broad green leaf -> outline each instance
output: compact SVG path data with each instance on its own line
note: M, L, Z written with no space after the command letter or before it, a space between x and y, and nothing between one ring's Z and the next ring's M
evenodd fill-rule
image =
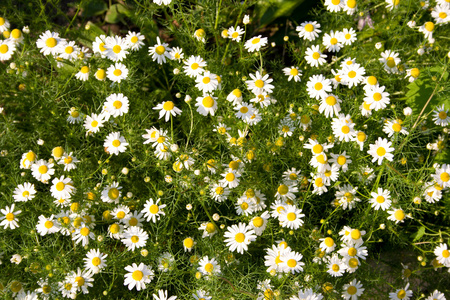
M87 1L82 3L82 13L83 17L90 17L103 14L103 13L107 11L107 4L101 0L90 0L92 1Z
M111 6L107 12L105 17L105 21L108 23L118 23L124 15L125 16L129 16L131 13L129 9L123 5L121 4L115 4Z
M425 227L423 226L421 226L417 232L412 235L413 239L414 242L420 239L425 233Z
M80 29L78 33L79 33L77 40L79 42L91 48L92 48L92 42L94 41L97 36L104 35L105 33L102 29L93 23L89 21L84 28Z
M260 28L270 23L279 17L286 16L290 16L294 9L298 6L304 2L304 0L274 0L270 1L259 1L257 9L257 15L260 22Z

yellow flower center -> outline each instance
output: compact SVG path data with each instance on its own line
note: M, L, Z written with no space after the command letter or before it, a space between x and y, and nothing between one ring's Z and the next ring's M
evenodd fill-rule
M322 90L323 86L322 83L318 82L314 85L315 90L320 91L318 90Z
M149 209L150 213L153 214L157 214L159 211L159 206L155 204L154 204L150 206Z
M51 221L46 221L44 224L44 226L48 229L52 228L53 226L53 222Z
M240 243L244 242L245 238L245 235L242 233L237 233L235 236L235 241L239 243Z
M314 28L315 27L311 24L307 24L304 26L304 30L308 32L313 32ZM338 1L340 0L335 0Z
M355 268L358 266L358 260L355 258L351 258L348 263L350 267L354 269Z
M58 182L55 187L57 191L61 191L64 190L65 186L66 185L62 182Z
M330 106L334 106L337 102L336 98L333 96L328 96L325 100L326 104Z
M325 164L326 162L325 157L322 153L320 156L319 154L316 158L317 162L319 162L321 164Z
M122 102L118 100L117 100L113 102L113 106L117 109L120 109L122 106Z
M450 176L449 173L446 172L442 172L440 176L440 179L444 182L448 182L450 180Z
M194 243L194 242L192 238L186 238L185 240L184 238L183 244L185 247L189 249L193 247Z
M351 234L351 238L354 240L357 240L361 238L361 232L357 229L353 229L355 230L352 230Z
M91 262L92 262L93 267L94 266L97 266L101 264L101 259L98 257L94 257Z
M346 125L343 125L341 129L342 133L347 134L350 132L350 127Z
M449 250L444 250L442 251L442 255L444 258L448 258L450 255L450 254Z
M123 211L119 211L116 216L117 216L118 219L124 219L126 215L127 214Z
M64 149L61 147L55 147L52 151L53 156L57 158L63 157L62 156L64 152Z
M89 228L85 227L84 227L80 230L80 234L84 236L88 236L90 232Z
M344 34L346 35L344 36L346 40L350 40L352 36L351 35L350 33L346 33L348 34Z
M374 101L378 101L377 102L381 100L382 98L382 97L381 93L376 92L376 93L373 94L373 97Z
M316 52L315 51L312 55L313 59L317 60L318 59L320 58L320 53Z
M113 52L117 54L118 53L120 53L122 49L119 45L115 45L112 50L113 50Z
M138 219L134 217L132 217L128 222L130 226L136 226L138 223Z
M195 70L199 68L199 64L198 63L194 63L191 65L191 69Z
M122 71L119 69L115 69L113 73L115 76L119 76L122 75Z
M174 107L174 103L172 101L168 101L163 104L163 109L167 111L171 111Z
M83 286L85 283L85 279L82 277L81 276L77 276L75 279L75 281L79 287Z
M294 259L289 259L287 262L288 267L292 268L296 267L297 263L298 262Z
M135 281L139 281L142 280L142 279L144 275L142 271L138 270L137 270L132 273L132 277Z
M394 68L396 65L394 58L390 57L388 57L386 61L387 66L390 68Z
M356 1L354 0L348 0L347 2L347 6L352 9L356 7Z
M293 76L297 76L299 72L298 71L296 68L292 68L290 71L290 74Z
M444 12L440 12L439 15L439 16L441 19L445 19L447 16L448 15Z
M81 73L85 74L89 72L89 67L85 66L83 66L80 70Z
M243 202L240 206L242 210L247 210L249 206L250 205L246 202Z
M137 42L138 42L138 37L136 36L132 36L134 37L130 37L132 38L130 39L133 44Z
M41 174L46 174L48 170L48 167L45 165L43 165L38 168L38 172Z
M380 146L376 151L377 155L381 157L385 155L386 153L386 152L385 148Z
M225 178L228 182L231 182L235 180L235 175L232 173L228 173Z
M47 39L45 43L47 47L52 48L56 46L57 44L57 40L55 38L51 37Z
M282 184L282 186L281 184L278 188L278 193L281 195L286 195L289 191L289 189L287 185Z
M214 267L215 266L211 263L209 263L205 264L205 267L204 267L207 272L210 273L213 271Z
M24 191L22 194L23 197L28 197L30 195L29 191Z
M332 266L332 270L335 272L337 272L341 269L340 268L338 264L333 264Z
M221 195L224 193L224 188L219 186L219 187L216 188L215 191L216 194Z
M35 160L36 158L36 156L34 152L31 151L27 153L26 158L27 160L31 162Z
M259 228L263 226L264 222L263 218L259 217L255 217L252 222L255 227Z
M236 39L239 35L239 33L237 32L233 32L232 37L232 38Z
M420 70L418 68L414 68L412 69L411 69L410 73L412 77L416 78L419 77L420 73Z
M213 107L214 105L214 100L211 96L207 96L203 98L202 103L204 107L209 108ZM207 78L208 80L210 79L208 78Z
M348 75L350 78L353 78L357 75L355 71L354 72L353 70L349 72Z
M109 198L114 200L118 198L119 197L119 193L120 193L118 189L116 188L110 188L108 192L108 196Z
M71 115L73 118L78 118L79 116L79 112L77 111L73 111L72 110Z
M4 25L5 23L5 19L1 17L0 18L0 26Z
M397 297L400 299L402 299L406 297L406 291L402 289L403 290L401 290L397 293Z
M135 235L134 234L131 238L131 242L134 243L138 243L139 241L139 237Z
M359 142L364 142L366 139L366 134L363 132L358 132L357 134L357 138Z
M356 248L352 247L348 249L348 255L350 256L354 256L358 253L357 252Z
M260 42L260 38L255 38L252 40L252 44L254 44L254 45L259 43Z
M371 85L376 85L377 83L377 78L374 76L370 76L367 78L367 82Z
M346 163L346 157L342 155L338 157L336 161L337 161L338 164L342 166L343 165Z
M99 46L99 50L102 52L106 50L105 45L105 43L100 43Z
M264 86L264 82L260 79L259 79L255 81L255 86L258 88L262 88Z
M114 147L118 147L122 144L121 143L120 141L116 139L116 140L113 141L112 144Z
M113 224L109 227L111 228L109 229L112 234L117 234L119 232L120 228L121 227L117 224Z
M400 210L397 210L394 214L395 219L399 221L403 220L405 218L405 214L403 210L399 209Z
M296 220L296 214L292 212L291 212L289 213L288 213L286 217L287 217L288 221L292 221L291 222L295 220Z
M324 242L327 247L332 247L334 244L334 240L332 238L328 237L326 238L325 238Z
M439 117L439 118L443 120L447 118L447 113L445 111L441 111L441 113L440 111L438 115Z
M206 227L206 231L209 233L211 233L215 232L216 229L213 223L207 223Z
M430 32L432 32L434 30L435 26L433 22L426 22L425 25L425 29Z
M12 221L14 220L14 214L12 213L7 213L5 217L7 221L11 222Z
M351 295L353 295L357 293L357 288L355 286L351 286L347 288L347 293Z
M164 54L165 50L165 47L161 45L159 47L158 45L155 49L155 52L159 55L160 55Z
M68 54L74 53L73 52L74 50L72 46L67 46L65 49L65 53Z
M337 39L333 37L333 38L330 39L330 43L331 45L335 45L339 42L338 41Z
M316 178L315 181L315 185L318 187L322 187L324 185L323 182L322 178L320 177L318 178Z

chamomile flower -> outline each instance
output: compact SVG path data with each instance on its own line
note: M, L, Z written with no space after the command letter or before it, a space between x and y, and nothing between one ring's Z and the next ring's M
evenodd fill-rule
M118 154L126 151L126 147L130 144L128 144L123 136L121 136L120 132L112 132L107 136L103 145L105 148L106 146L106 151L112 154L118 155Z
M260 51L261 47L267 46L268 40L266 37L261 37L263 36L259 35L255 37L253 37L245 42L244 46L248 51L249 52Z
M282 183L282 184L278 186L275 196L277 200L281 200L285 201L289 199L292 200L296 199L296 196L293 194L298 192L298 189L296 183L292 183L290 184L286 183Z
M16 49L16 45L11 41L8 39L6 40L0 40L0 61L5 61L10 60Z
M387 104L389 104L390 103L389 94L388 92L384 92L385 88L384 86L380 86L376 87L372 88L374 89L366 90L365 92L365 96L364 100L369 106L370 104L370 109L378 110L386 108Z
M405 287L406 288L401 289L397 289L395 292L389 293L389 299L392 300L409 300L413 295L413 291L408 289L410 284L408 282Z
M67 120L70 124L79 123L83 121L84 115L85 114L81 114L75 107L72 107L68 112L69 116L68 116Z
M278 127L278 133L284 137L292 136L294 130L296 129L292 122L289 118L284 118L280 123Z
M305 215L301 213L302 211L303 210L298 208L294 205L286 205L284 210L283 210L278 218L282 227L288 228L291 229L297 229L304 224L302 219Z
M327 238L323 238L319 239L321 242L319 246L321 250L327 252L325 253L329 253L333 252L336 247L336 244L334 240L330 237L325 237Z
M340 154L336 154L330 153L331 158L329 159L329 163L331 163L336 166L343 169L341 170L345 173L348 169L348 165L352 163L352 161L348 155L347 156L346 151L344 151L344 152Z
M250 73L249 76L253 79L251 80L247 80L246 82L248 89L249 89L255 94L260 94L264 92L271 93L272 93L274 86L270 83L274 80L271 78L269 78L269 74L265 74L264 77L258 70L255 75L254 75Z
M145 36L138 32L137 33L135 32L128 31L128 33L125 38L125 43L126 41L127 45L131 51L136 51L140 49L144 44Z
M157 37L157 44L152 47L149 47L149 54L153 56L152 57L153 61L157 61L158 63L159 64L166 63L166 58L170 60L174 58L172 57L171 53L172 49L170 47L169 48L167 43L161 43L161 41L159 37Z
M321 154L325 152L329 149L333 147L333 144L319 144L317 140L309 138L308 141L308 143L303 144L303 148L308 149L310 149L313 155L317 155Z
M75 231L72 235L72 240L77 244L81 242L83 247L87 246L89 243L89 239L95 240L95 236L93 232L91 231L89 225L88 227L85 223L81 223L79 227L75 229Z
M389 161L392 161L394 156L391 152L393 152L395 149L391 147L393 142L389 142L387 139L379 137L375 142L375 144L370 144L368 154L372 155L372 162L378 161L378 165L381 165L384 158L385 159Z
M438 167L436 167L436 173L432 175L433 179L435 180L437 184L443 188L445 188L450 187L450 164L443 164L442 166Z
M110 115L114 117L122 116L123 114L128 113L129 107L129 103L128 98L121 93L115 94L117 93L112 94L106 98L106 101L104 105L104 111Z
M426 300L446 300L445 294L440 292L441 291L435 290L432 294L425 299Z
M357 4L356 0L343 0L343 9L347 14L348 15L352 15L356 12L357 8Z
M114 36L107 39L105 44L106 52L105 54L107 58L115 62L123 60L129 52L127 51L129 46L127 40L122 38L118 36Z
M122 222L128 227L134 227L132 226L142 227L143 225L142 223L143 219L143 215L141 212L135 211L133 213L126 216L126 218L122 219L121 222Z
M30 150L29 152L23 153L20 162L20 168L23 169L31 169L31 167L35 162L37 158L36 154L32 151Z
M276 100L272 98L271 97L268 93L264 92L262 93L254 95L256 96L249 101L256 104L259 104L261 108L267 107L273 103L275 103Z
M0 216L0 226L3 226L4 229L10 228L12 230L18 227L19 227L17 215L18 215L22 212L21 210L15 211L14 212L15 206L13 203L10 207L6 206L5 208L0 210L0 211L3 215L4 216Z
M139 264L139 266L134 263L130 266L126 266L124 270L129 272L125 275L125 279L123 284L128 287L129 290L132 290L135 286L137 291L143 290L146 288L145 284L151 282L155 274L152 269L142 263Z
M194 78L198 76L204 72L204 67L208 66L207 65L206 61L205 61L199 56L191 56L183 63L186 64L182 67L187 75Z
M208 237L212 238L211 237L218 232L218 229L213 223L209 222L203 222L198 229L199 230L203 230L202 238Z
M196 300L211 300L212 298L206 291L202 290L197 290L195 294L192 294L193 298ZM438 299L441 300L443 299Z
M329 33L325 33L322 39L322 44L326 47L329 52L339 52L343 45L340 40L340 32L336 32L336 34L333 30L328 34Z
M317 67L326 63L326 60L325 60L327 56L320 51L320 46L318 45L314 45L306 49L305 56L306 57L304 57L308 64L313 67Z
M450 253L448 249L448 245L444 243L440 243L433 251L437 258L438 262L447 267L450 267Z
M343 292L342 297L346 300L357 300L363 293L365 289L361 287L363 287L363 286L360 282L355 279L354 279L349 283L344 285L343 288Z
M397 8L400 3L400 0L386 0L386 9L391 10L395 9L396 8Z
M191 252L194 247L196 243L192 237L188 237L184 239L182 243L183 243L183 247L185 252L187 251Z
M101 35L96 37L94 42L92 44L92 49L94 53L98 53L100 54L102 58L106 57L106 52L107 50L105 46L107 37L105 35Z
M145 247L147 239L148 239L148 233L141 228L139 227L134 226L126 229L123 233L123 238L121 239L122 243L126 246L128 251L133 251L137 248Z
M97 80L102 81L104 81L106 77L106 71L103 69L99 68L95 73L94 76Z
M87 81L89 77L89 74L90 70L88 66L84 66L80 68L80 69L75 75L76 78L82 81Z
M86 269L82 271L80 268L77 268L77 271L72 271L70 275L69 275L73 280L75 284L75 286L78 292L80 292L80 290L83 294L87 294L89 293L88 288L93 286L92 282L94 281L93 274L90 270L86 270Z
M297 68L299 67L295 66L293 66L289 68L287 67L282 70L287 77L288 75L288 81L291 81L293 78L295 82L300 82L301 80L300 76L302 75L302 71Z
M48 218L42 215L41 214L38 218L38 222L36 226L37 232L42 236L58 232L60 229L60 224L58 220L56 219L54 215L52 215Z
M172 60L177 60L179 63L184 57L183 49L179 47L175 47L171 50L170 54L172 58Z
M154 202L152 198L148 199L150 200L147 200L142 211L142 214L143 212L145 218L147 218L147 222L150 222L151 219L154 224L158 220L159 220L161 215L165 215L164 211L163 213L163 208L165 208L167 204L159 204L160 200L161 199L158 199Z
M210 195L214 200L218 202L222 202L227 199L227 198L230 193L229 187L228 189L226 185L227 184L219 183L220 184L214 183L210 188Z
M343 276L343 275L347 268L346 264L342 261L344 260L339 259L337 255L336 254L332 256L327 265L327 273L334 277L338 277Z
M117 223L112 223L108 228L108 234L110 238L119 239L123 238L124 225Z
M252 214L256 209L255 204L252 199L247 199L247 197L240 197L236 203L235 206L237 216L238 215L243 215L247 216Z
M200 28L201 29L197 29L194 33L194 38L203 43L206 43L206 38L205 40L206 34L206 33L204 29Z
M361 201L357 196L356 194L358 187L352 187L351 185L345 184L343 186L339 188L335 195L337 200L338 200L340 205L344 210L349 209L349 210L353 209L356 204L356 203Z
M206 93L210 93L217 89L218 85L218 80L216 79L216 75L208 71L205 71L202 75L198 75L195 81L196 83L196 87L205 94Z
M254 112L255 109L254 109L253 105L245 102L242 102L236 106L235 107L234 109L237 110L236 114L235 114L237 118L244 120L245 120L251 117Z
M342 70L340 72L340 77L343 83L345 83L350 88L351 88L360 84L364 80L365 70L363 66L362 68L359 64L355 63L353 64L344 66Z
M121 221L121 222L131 216L130 211L130 210L128 206L124 205L119 205L118 207L114 208L112 212L110 213L113 218L118 220Z
M382 58L379 59L380 62L384 64L385 70L389 73L397 73L398 71L398 67L396 67L400 64L401 60L399 57L399 54L395 52L390 50L387 50L382 53L381 54Z
M64 41L60 38L58 33L47 30L46 32L42 33L36 43L37 47L43 55L50 55L57 56L59 49L58 45Z
M251 242L256 240L255 231L248 226L244 223L240 223L236 225L229 226L227 230L224 234L226 246L233 252L236 251L239 253L243 254L243 252L248 250L248 246Z
M0 17L0 33L4 33L2 32L9 30L10 26L10 22L5 18L4 17Z
M435 25L433 22L427 21L429 22L425 22L422 26L420 26L418 30L424 34L425 38L429 40L433 39L433 33L435 29Z
M226 100L230 102L235 106L236 106L242 102L242 91L239 89L235 89L227 96Z
M408 214L406 214L404 210L400 208L392 208L392 210L388 211L389 215L388 220L392 220L393 221L397 224L399 223L403 223L406 217L411 218Z
M168 296L168 291L166 290L160 290L162 289L158 290L158 295L154 294L153 295L154 300L176 300L177 298L177 296ZM172 0L161 0L165 2ZM156 1L160 1L158 0L153 0Z
M265 212L260 215L262 216L257 216L252 218L249 223L249 226L254 230L256 235L259 236L261 236L267 225L268 221L270 217L269 213L266 210Z
M406 135L409 133L402 127L402 123L404 123L400 120L387 120L384 124L383 128L383 132L384 132L389 136L387 137L391 137L396 133L400 133L404 135Z
M96 274L106 267L106 258L108 254L101 253L99 249L90 249L86 254L86 258L83 258L84 262L84 267L88 270L92 271L92 273Z
M213 258L209 259L208 256L206 256L201 258L199 262L199 267L196 269L204 275L210 276L211 275L216 275L221 273L221 268L215 258Z
M301 174L301 170L297 170L296 168L292 168L290 169L289 169L283 173L283 180L287 182L298 183L300 174Z
M108 79L112 80L111 81L120 83L123 80L127 78L129 71L125 65L121 63L114 63L116 64L109 66L106 73L108 78Z
M342 32L340 32L340 37L339 35L340 42L344 45L350 45L357 40L356 36L356 32L353 28L347 29L348 28L344 28Z
M340 103L342 103L342 100L337 97L336 95L332 94L327 94L329 95L325 98L321 98L320 101L319 112L324 114L327 118L332 117L335 115L337 116L341 110Z
M75 187L73 186L73 182L70 178L66 178L63 176L59 177L61 178L54 178L52 181L53 184L50 189L51 192L53 197L57 199L64 198L62 199L67 199L71 197L76 191Z
M331 12L338 12L342 10L343 4L343 0L325 0L324 6L325 5L327 10Z
M36 192L34 184L28 183L30 182L26 182L23 184L19 184L14 191L14 193L13 197L15 202L26 202L33 199L35 196Z
M101 196L102 201L108 203L119 203L119 200L121 196L121 191L119 191L123 188L119 186L119 183L114 181L114 182L103 189Z
M157 128L153 127L150 129L145 129L147 133L141 136L145 139L146 139L143 144L153 143L157 141L160 136L160 132Z
M231 26L228 30L228 37L232 39L233 41L240 42L242 36L245 32L246 31L238 26L235 29L234 26Z
M282 254L280 258L282 262L280 263L280 267L285 273L289 273L293 274L298 273L303 271L303 267L302 266L306 265L301 260L303 257L303 255L294 251L287 251Z
M438 125L439 125L443 127L447 126L450 122L450 117L448 113L448 110L445 109L443 104L440 106L436 107L434 111L433 112L433 120L437 126Z
M320 29L321 25L315 21L307 21L309 22L304 22L299 25L301 26L297 26L296 29L298 32L299 37L311 41L315 40L319 35L319 33L322 33Z
M356 123L353 123L349 115L344 116L343 114L340 114L338 118L333 118L332 121L332 128L334 136L340 140L338 141L343 141L347 142L352 141L354 140L356 136L356 132L354 128L355 124Z
M331 86L331 82L330 80L325 78L322 74L318 75L312 75L309 79L307 83L307 91L310 97L316 99L323 98L327 98L328 94L332 90Z
M55 171L53 168L54 164L53 163L49 163L42 159L41 159L37 161L31 166L32 172L32 174L35 179L40 181L44 183L48 183L48 182Z
M449 3L446 5L436 5L432 11L431 12L431 16L434 18L436 25L442 25L450 22L450 7Z
M405 78L407 78L409 82L413 82L418 78L420 74L420 70L417 68L411 68L406 70L406 74Z
M222 177L223 175L223 179L219 180L219 183L223 184L224 186L228 186L230 189L238 186L240 181L239 178L242 175L235 170L230 170L232 169L228 170L227 171L227 172L221 174Z
M181 114L182 112L179 108L178 109L172 101L165 101L155 106L157 107L153 107L154 110L159 110L159 119L165 117L165 121L168 122L170 118L171 114L174 117Z

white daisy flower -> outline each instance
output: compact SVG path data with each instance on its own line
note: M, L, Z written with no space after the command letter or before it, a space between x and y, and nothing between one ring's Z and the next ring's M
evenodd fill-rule
M302 214L302 209L297 208L295 205L286 205L284 210L283 210L278 218L281 224L281 226L286 228L293 229L297 229L301 226L302 226L304 222L301 218L305 217L305 214Z
M433 120L437 126L438 125L439 125L443 127L447 126L450 122L450 117L447 110L444 108L444 104L443 104L440 106L436 107L434 111L433 112Z
M183 247L185 252L187 251L191 252L194 247L196 243L192 237L188 237L183 240Z
M137 291L143 290L146 288L145 284L152 281L155 274L152 269L142 263L139 264L139 266L134 263L131 266L129 265L125 267L125 271L128 271L128 273L124 275L125 279L123 283L131 291L135 286Z
M126 151L126 147L129 145L126 141L124 137L120 135L120 132L113 132L109 134L108 135L105 140L103 146L106 147L106 150L108 153L118 155L118 154Z
M351 87L359 85L362 81L363 83L365 72L365 68L356 63L353 64L344 66L342 70L340 72L340 77L342 81L342 83L345 83L350 89Z
M325 237L327 238L322 238L318 240L321 241L319 248L327 253L329 253L333 252L336 247L336 244L334 240L330 237Z
M221 273L221 268L215 258L213 258L209 259L207 255L198 261L199 267L196 269L204 275L210 276L211 275L216 275Z
M158 290L158 295L154 294L153 295L154 300L173 300L177 299L177 296L172 296L168 297L168 291L166 290L160 290L162 289ZM169 2L172 0L153 0L156 1L160 1Z
M255 231L248 226L244 223L240 223L237 225L228 226L227 230L224 234L226 246L233 252L236 251L239 253L243 254L243 252L248 250L248 246L251 242L256 240Z
M309 22L304 22L299 25L301 26L297 26L295 30L299 32L298 34L300 38L307 39L310 41L312 41L316 39L322 31L319 29L321 25L315 21L307 21Z
M356 12L357 8L357 4L356 0L343 0L343 9L347 14L348 15L352 15Z
M174 58L172 57L171 53L172 49L170 47L169 48L167 43L161 43L161 41L159 37L157 37L157 44L152 47L149 47L149 54L153 56L152 57L153 61L157 61L158 63L159 64L166 63L166 58L170 60Z
M420 75L420 70L417 68L411 68L406 70L406 74L405 78L407 78L409 82L414 82Z
M38 218L39 220L36 226L37 232L42 236L58 232L60 229L60 224L58 220L56 219L54 215L52 215L48 218L42 215L41 214Z
M10 26L10 22L6 19L4 17L0 17L0 33L4 33L2 32L9 30Z
M341 33L340 31L340 34L338 38L343 45L350 45L357 40L356 35L356 31L352 28L348 29L346 28L345 27ZM338 0L334 0L336 1Z
M227 96L226 100L230 102L235 106L236 106L242 102L242 91L239 89L235 89Z
M16 47L15 43L8 39L6 40L0 40L0 61L5 61L10 60L16 49Z
M444 164L441 166L436 168L436 173L432 175L433 179L435 180L437 184L443 188L445 188L450 187L450 164Z
M202 75L198 75L196 79L195 80L196 83L195 87L196 87L205 94L206 93L210 93L217 89L218 85L218 81L216 78L217 76L208 71L205 71Z
M434 18L435 22L437 25L441 25L446 24L450 22L450 2L447 2L447 5L436 5L431 12L431 16Z
M0 210L0 211L3 215L4 216L0 216L0 226L3 226L4 229L10 228L12 230L19 227L17 215L21 213L22 212L21 210L15 211L14 212L15 206L14 202L10 207L6 206L5 208Z
M400 0L386 0L386 8L389 10L394 10L392 9L397 8L400 3Z
M216 226L213 223L209 222L203 222L198 229L199 230L203 230L202 238L208 237L212 238L211 237L218 232L218 230Z
M404 212L404 210L400 208L393 208L392 210L388 211L389 215L388 220L392 220L393 221L397 224L399 223L403 223L406 217L411 218L411 216L410 216Z
M329 163L331 163L339 168L342 168L342 171L345 172L348 170L348 165L352 163L352 161L348 155L347 156L346 151L344 151L344 152L340 154L336 154L330 153L331 158L329 159Z
M426 22L421 26L420 26L418 30L424 34L425 38L429 40L429 41L433 39L433 33L435 29L435 25L433 22L429 21L427 22Z
M445 294L437 290L435 290L432 294L425 299L426 300L446 300Z
M413 291L408 289L410 284L408 282L405 287L406 288L401 289L397 289L395 292L389 293L389 299L392 300L409 300L413 295Z
M202 73L204 72L204 68L205 66L206 68L207 64L200 56L191 56L184 62L185 66L184 65L183 68L186 74L190 77L196 77Z
M301 80L300 76L302 75L302 71L297 68L299 67L295 66L291 66L293 67L287 68L287 67L282 70L287 77L288 75L288 81L291 81L293 78L295 82L300 82Z
M318 75L312 75L309 79L307 83L307 91L310 97L316 99L323 98L325 98L329 95L327 94L332 91L331 85L331 81L330 80L325 78L322 74Z
M252 218L249 222L249 226L254 230L256 235L259 236L261 236L267 225L268 221L270 217L269 212L265 211L265 212L260 215L262 216L257 216Z
M314 45L306 49L305 56L306 57L304 57L308 64L313 67L317 67L326 63L326 60L325 60L327 56L320 51L320 46L318 45Z
M240 42L241 38L241 37L245 32L246 31L238 26L235 29L234 26L231 26L228 30L228 37L232 39L233 41Z
M69 199L76 191L75 187L73 186L73 182L70 178L66 178L63 176L59 177L61 178L54 178L52 181L53 184L50 189L52 196L56 199Z
M343 0L325 0L324 6L325 5L327 10L331 12L338 12L342 10L343 6Z
M63 39L60 38L58 33L47 30L46 32L42 33L36 43L37 47L38 48L39 48L41 53L43 53L43 55L50 55L57 56L59 48L58 46L62 41L63 43Z
M354 279L349 283L344 285L343 288L343 292L342 297L346 300L357 300L363 293L365 289L361 287L363 287L363 286L360 282L355 279Z
M147 222L150 222L151 219L154 224L158 220L159 220L161 215L165 215L164 211L163 213L163 208L165 208L167 204L157 204L161 201L158 199L154 202L152 198L148 199L150 200L147 200L142 211L141 211L144 215L145 218L147 218Z
M122 243L126 246L128 251L133 251L137 248L145 247L148 236L147 232L142 229L143 228L133 226L126 229L125 230L123 234L123 238L121 239Z
M116 63L107 68L107 76L111 81L120 83L123 80L127 78L129 71L124 64L120 63Z
M368 104L370 105L370 109L373 109L377 111L380 109L383 109L390 103L389 94L388 92L384 92L385 88L385 86L379 86L372 89L368 90L365 91L365 96L364 101Z
M260 94L264 92L271 93L272 93L274 86L270 83L274 80L271 78L269 78L269 74L265 74L264 77L258 70L255 75L254 75L250 73L249 76L253 79L251 80L247 80L246 82L248 89L250 89L255 95Z
M220 175L223 176L223 179L219 180L219 183L223 184L224 186L228 186L230 189L233 188L237 187L239 184L239 177L242 175L235 170L231 170L231 169Z
M372 155L373 159L372 158L372 162L378 161L378 165L381 165L384 158L385 158L389 161L393 161L393 159L394 155L390 152L392 152L396 149L390 146L393 144L387 140L387 139L379 137L375 142L375 144L370 144L368 154Z
M71 61L74 61L78 59L79 51L80 51L79 47L75 44L75 41L63 41L65 42L61 42L58 46L59 47L58 51L59 53L58 57Z
M179 47L175 47L171 50L170 54L173 60L177 60L179 63L184 57L183 49Z
M400 120L387 120L384 124L383 128L383 132L384 132L389 136L387 137L391 137L396 133L400 133L404 135L408 135L408 132L402 127L402 123L404 123Z
M349 115L343 116L345 115L341 114L337 118L333 118L332 121L332 125L333 135L340 141L346 141L344 142L354 141L356 136L356 132L354 128L355 124L356 123L353 123Z
M105 35L101 35L96 37L94 42L92 44L92 48L94 53L99 53L103 59L104 58L106 57L106 52L107 50L105 46L107 38Z
M26 202L33 199L35 197L36 191L34 186L35 185L28 182L23 183L25 184L19 184L14 191L14 193L13 197L15 202Z
M145 36L138 32L137 33L135 32L128 31L128 33L125 38L125 43L126 41L127 45L131 51L136 51L140 49L144 44Z
M37 161L31 166L32 172L32 174L35 179L40 181L44 183L48 183L48 182L55 171L53 168L54 164L53 163L49 163L42 159Z
M72 240L76 243L74 244L78 244L81 242L83 247L87 246L89 243L89 238L93 240L95 240L95 235L85 223L81 223L79 227L75 229L75 231L72 235Z
M399 56L399 54L395 52L390 50L387 50L382 53L381 54L382 58L379 59L380 62L384 64L385 70L389 73L397 73L398 71L398 67L396 67L400 64L401 60L398 56Z
M118 204L121 196L121 191L119 191L123 188L119 186L119 183L114 181L114 182L103 189L101 196L102 201L108 203L114 203Z
M159 119L165 117L165 121L168 122L170 118L171 114L174 118L175 117L183 112L179 108L175 107L175 104L171 101L165 101L155 106L157 107L153 107L154 110L159 110Z
M298 273L303 271L303 270L302 266L306 265L300 260L303 258L303 255L294 251L287 251L282 254L280 258L282 262L280 263L280 267L285 273L289 273L293 274Z
M96 274L106 267L106 258L108 254L101 253L99 249L90 249L86 254L86 258L83 258L84 262L84 267L89 270Z
M339 52L342 47L343 49L343 45L340 40L341 33L339 32L335 32L332 30L329 34L325 33L322 39L322 44L326 47L329 52Z
M266 37L262 37L261 35L256 36L258 37L253 37L245 42L244 46L248 51L249 52L260 51L261 47L267 46L268 40Z
M339 259L337 255L336 254L332 256L327 266L327 273L334 277L338 277L343 276L347 268L346 264L340 259Z
M128 98L121 93L116 94L114 93L112 94L106 98L106 101L104 105L104 111L108 113L110 115L114 117L122 116L123 114L128 113L129 107L129 103Z

